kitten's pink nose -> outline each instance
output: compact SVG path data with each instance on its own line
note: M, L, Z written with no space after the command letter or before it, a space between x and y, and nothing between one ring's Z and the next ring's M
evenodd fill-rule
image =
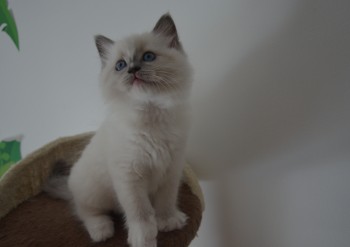
M133 74L140 70L142 68L139 66L134 66L130 68L129 67L128 73L131 73L129 74L133 73Z

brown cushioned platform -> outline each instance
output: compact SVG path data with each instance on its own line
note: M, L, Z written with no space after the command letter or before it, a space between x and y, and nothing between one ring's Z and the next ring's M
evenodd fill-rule
M65 201L51 198L41 191L41 187L48 177L55 163L64 161L69 164L73 164L80 154L82 150L89 141L93 133L89 133L72 137L62 138L45 146L29 156L11 169L0 181L0 247L7 247L17 246L22 247L30 246L37 247L54 247L62 246L67 247L88 246L105 247L103 246L126 247L127 232L124 228L123 217L119 215L114 215L115 225L115 235L110 239L101 243L92 243L86 231L82 225L72 214L69 204ZM179 208L189 216L187 224L183 229L167 232L159 232L158 237L158 247L187 247L195 236L200 224L204 206L202 194L196 178L188 166L184 173L184 182L180 188L179 199Z

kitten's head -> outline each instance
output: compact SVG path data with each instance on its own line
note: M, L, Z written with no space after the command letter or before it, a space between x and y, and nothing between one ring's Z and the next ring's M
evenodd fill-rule
M119 41L113 41L103 36L99 35L95 37L96 44L102 63L102 68L100 81L102 90L107 101L113 101L113 99L130 99L136 102L148 102L161 100L171 101L180 100L187 96L191 82L191 69L185 53L179 40L176 28L174 22L169 14L165 14L160 18L151 32L137 35L133 35Z

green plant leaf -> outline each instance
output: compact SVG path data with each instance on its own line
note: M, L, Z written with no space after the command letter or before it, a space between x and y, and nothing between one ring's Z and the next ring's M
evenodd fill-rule
M9 9L7 0L0 0L0 28L4 23L5 25L1 31L3 31L7 33L12 40L16 46L19 51L19 40L17 28L13 14L11 10Z
M19 137L6 140L0 142L0 177L8 170L10 166L16 164L21 158L20 146L21 136L19 136Z

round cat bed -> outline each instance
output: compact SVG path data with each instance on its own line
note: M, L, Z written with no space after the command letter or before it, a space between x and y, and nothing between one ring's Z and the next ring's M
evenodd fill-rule
M114 246L127 247L127 233L124 226L122 215L114 215L115 233L112 238L100 243L92 243L86 231L83 226L72 213L69 203L65 201L51 198L41 188L50 175L54 167L61 162L72 166L80 155L82 150L89 142L94 133L87 133L79 135L61 138L44 146L24 159L8 171L0 180L0 246L5 247L21 246L50 247L63 246L67 247L88 246L105 247ZM200 225L204 204L203 196L196 177L187 165L184 172L184 178L179 193L179 207L189 218L185 227L181 229L168 232L159 232L157 241L159 247L187 247L195 236Z

